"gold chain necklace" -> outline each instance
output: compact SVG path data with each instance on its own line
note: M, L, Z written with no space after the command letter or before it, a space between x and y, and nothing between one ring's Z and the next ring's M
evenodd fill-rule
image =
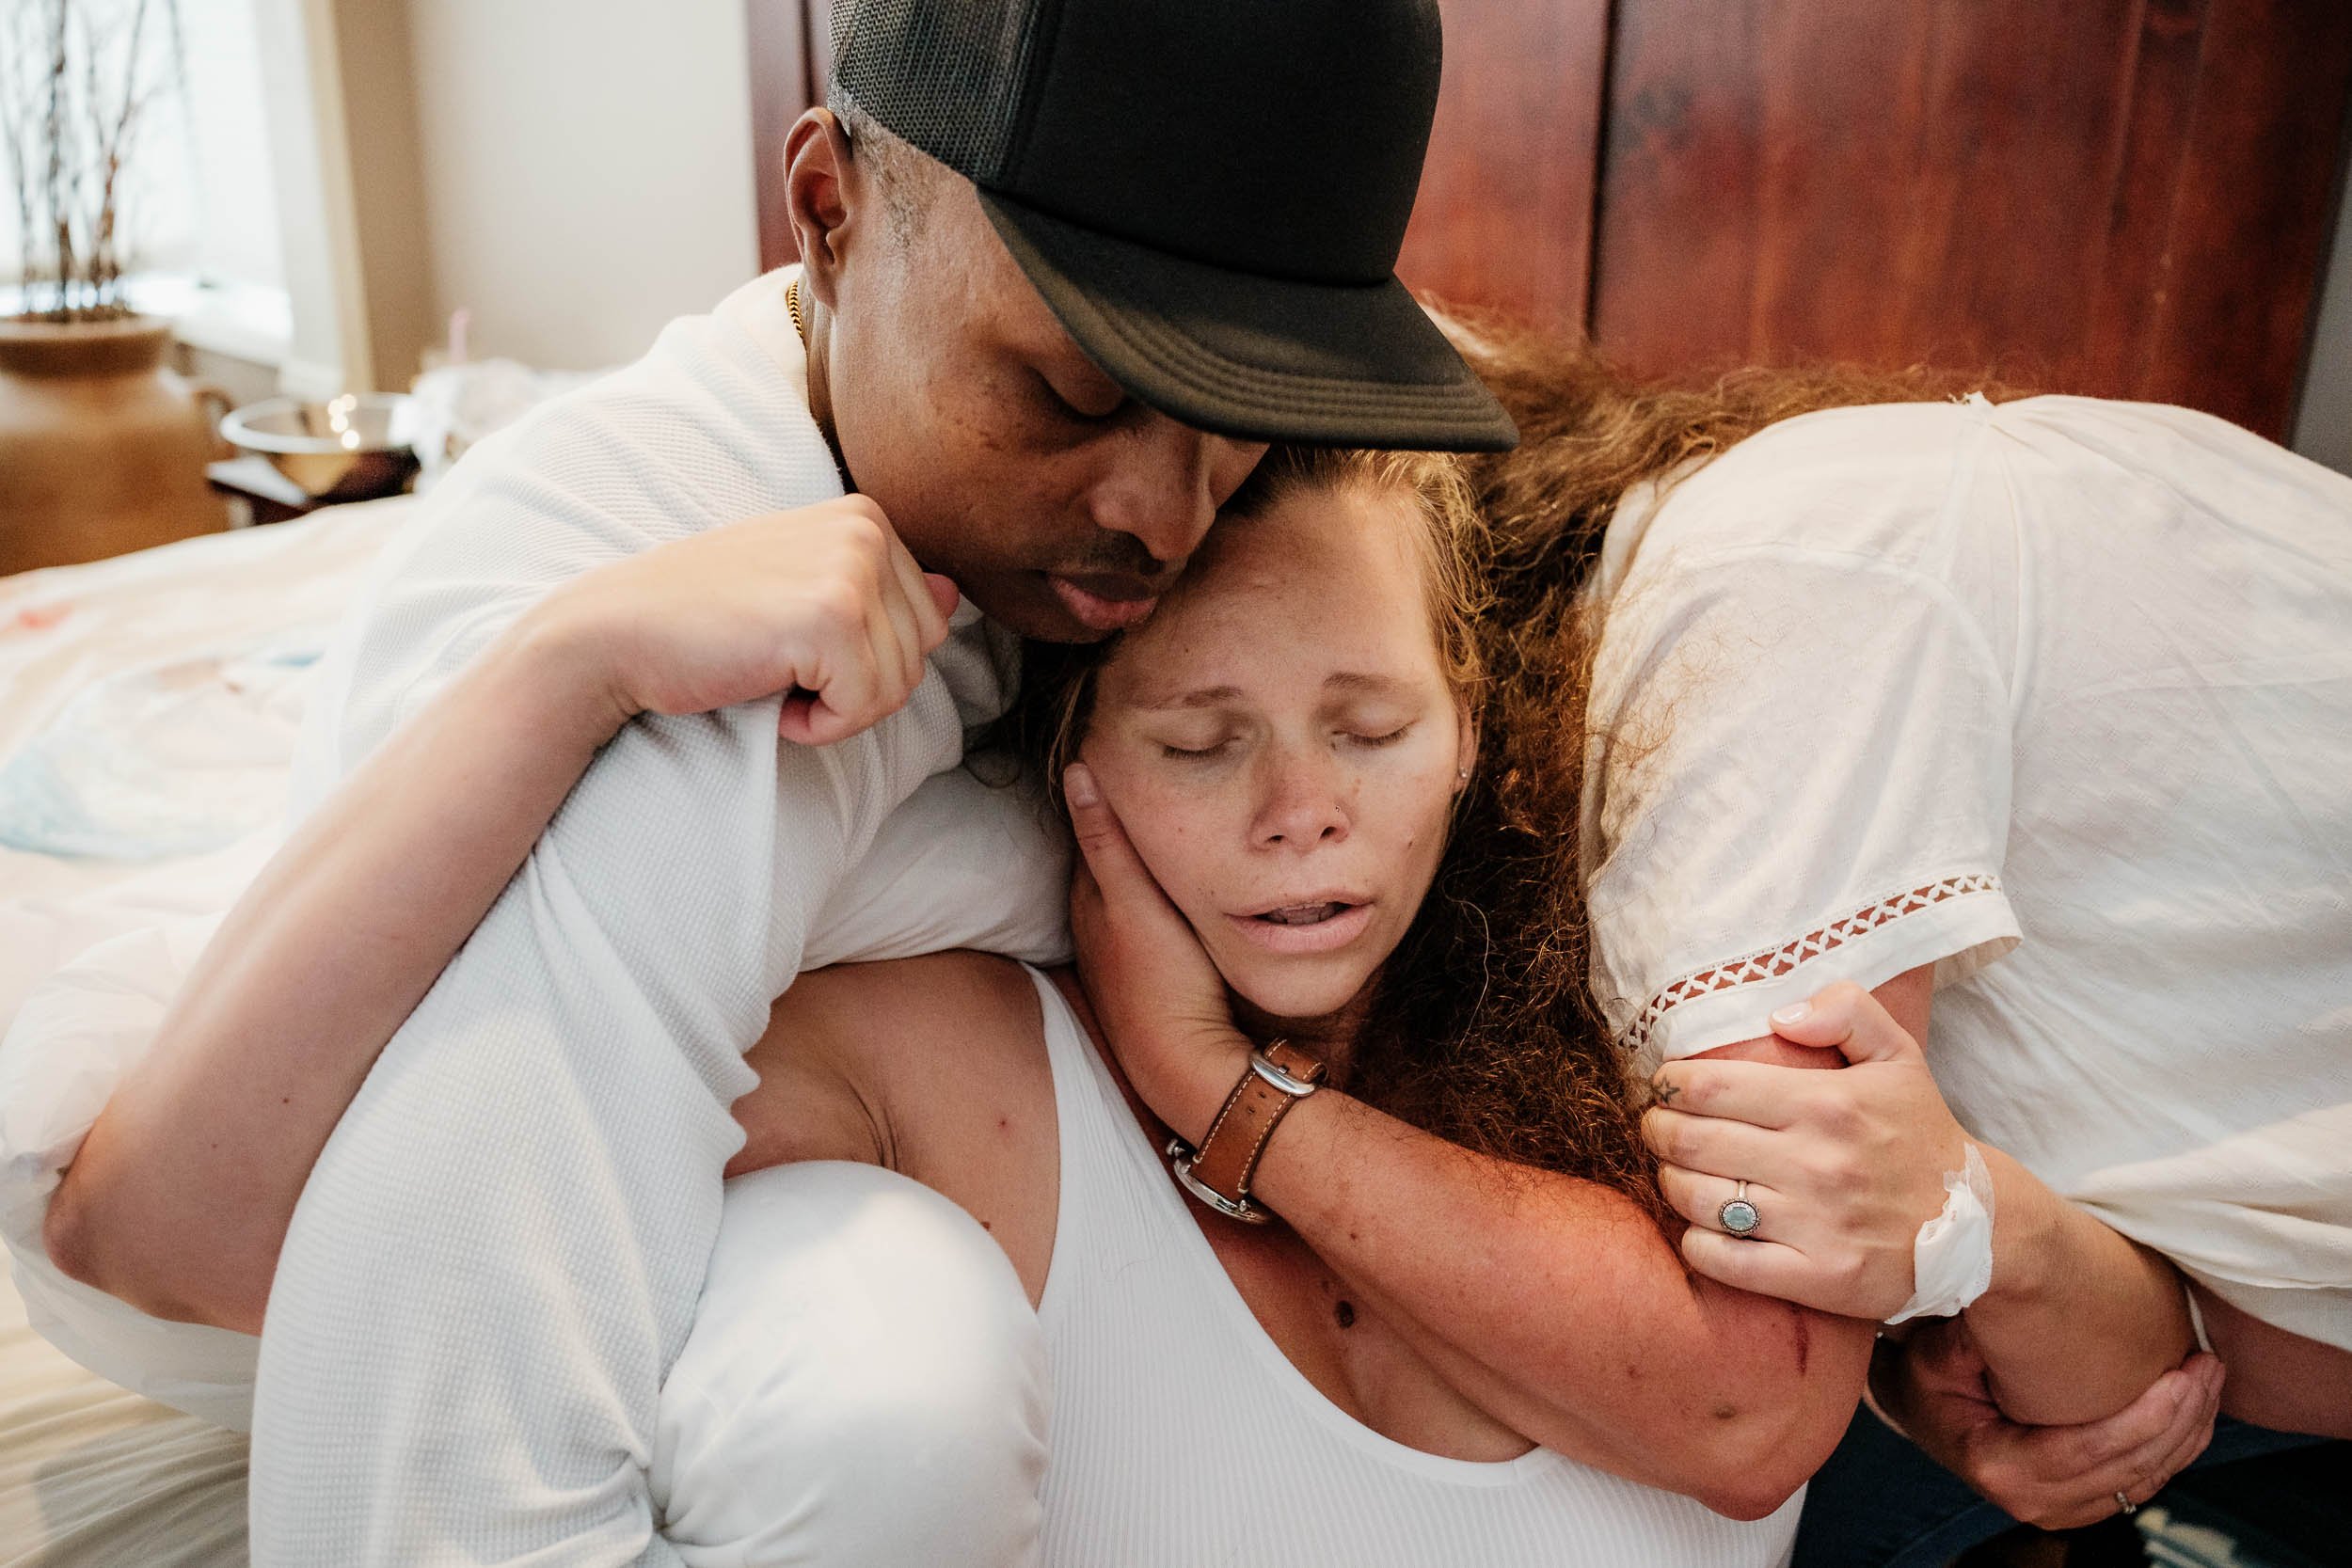
M808 356L810 380L811 408L846 494L853 490L846 466L842 460L837 441L832 428L829 398L823 395L817 356L812 345L800 294L801 278L796 277L787 284L786 294L788 314Z

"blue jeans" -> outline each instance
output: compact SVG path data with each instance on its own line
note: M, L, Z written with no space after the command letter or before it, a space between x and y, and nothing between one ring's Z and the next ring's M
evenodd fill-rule
M1791 1568L1939 1568L1964 1550L2014 1528L2017 1522L1865 1410L1858 1411L1842 1442L1812 1481L1801 1520ZM2291 1518L2294 1533L2273 1547L2270 1561L2329 1568L2352 1561L2352 1446L2221 1419L2205 1452L2157 1497L2177 1513L2231 1528L2243 1522L2267 1536L2277 1517ZM2262 1507L2245 1510L2249 1493ZM2265 1456L2281 1456L2276 1465L2265 1465Z

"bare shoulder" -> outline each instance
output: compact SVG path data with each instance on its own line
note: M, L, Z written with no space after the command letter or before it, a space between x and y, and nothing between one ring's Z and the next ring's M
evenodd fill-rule
M1041 998L1028 972L1013 961L968 951L835 968L804 975L779 1004L770 1032L794 1035L833 1080L849 1087L875 1151L869 1158L931 1187L958 1203L993 1235L1019 1271L1034 1303L1041 1293L1052 1253L1059 1189L1059 1126Z
M1032 980L1020 963L992 955L959 950L910 958L840 965L803 975L776 1005L770 1026L803 1034L838 1056L869 1058L874 1071L895 1073L952 1056L969 1061L973 1053L1042 1056L1041 1013Z
M884 1132L888 1163L902 1170L945 1132L1009 1105L1052 1107L1052 1088L1040 999L1027 971L1012 960L975 952L956 951L905 959L834 967L802 976L771 1013L770 1035L794 1037L794 1048L819 1055L855 1088Z
M1026 970L995 956L958 951L911 958L837 966L803 974L772 1006L767 1029L746 1058L760 1083L733 1107L750 1140L729 1173L793 1160L843 1159L880 1164L924 1179L917 1165L961 1123L994 1112L998 1105L1041 1106L1050 1122L1053 1098L1039 1001Z

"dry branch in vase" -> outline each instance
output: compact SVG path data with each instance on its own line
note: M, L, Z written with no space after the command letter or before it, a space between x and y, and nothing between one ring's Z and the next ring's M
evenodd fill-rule
M122 209L127 189L125 176L161 92L183 77L178 0L0 0L0 172L11 187L23 275L19 319L58 322L116 320L133 313L123 297Z

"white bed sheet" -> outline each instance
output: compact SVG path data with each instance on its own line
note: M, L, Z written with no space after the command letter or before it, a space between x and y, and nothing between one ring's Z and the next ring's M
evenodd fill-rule
M243 1568L246 1561L246 1438L120 1389L65 1357L31 1330L13 1288L0 1279L0 1568Z
M246 645L339 617L411 503L405 499L326 510L304 521L199 538L117 559L0 578L0 762L17 753L93 682L145 665ZM0 1568L226 1567L246 1562L246 1438L119 1388L64 1356L32 1331L15 1284L0 1278ZM208 853L156 860L113 861L43 855L0 846L0 1036L35 985L99 942L166 920L223 910L278 843L294 734L285 722L279 769L256 781L270 796L265 826Z
M93 682L145 665L251 643L339 618L363 574L414 502L407 497L326 510L302 521L204 536L116 559L0 578L0 760L15 755ZM78 953L113 935L156 920L224 908L278 839L285 786L282 768L270 782L269 825L212 852L162 860L117 861L37 854L0 845L0 1035L31 988ZM294 733L287 725L284 760L290 764Z

